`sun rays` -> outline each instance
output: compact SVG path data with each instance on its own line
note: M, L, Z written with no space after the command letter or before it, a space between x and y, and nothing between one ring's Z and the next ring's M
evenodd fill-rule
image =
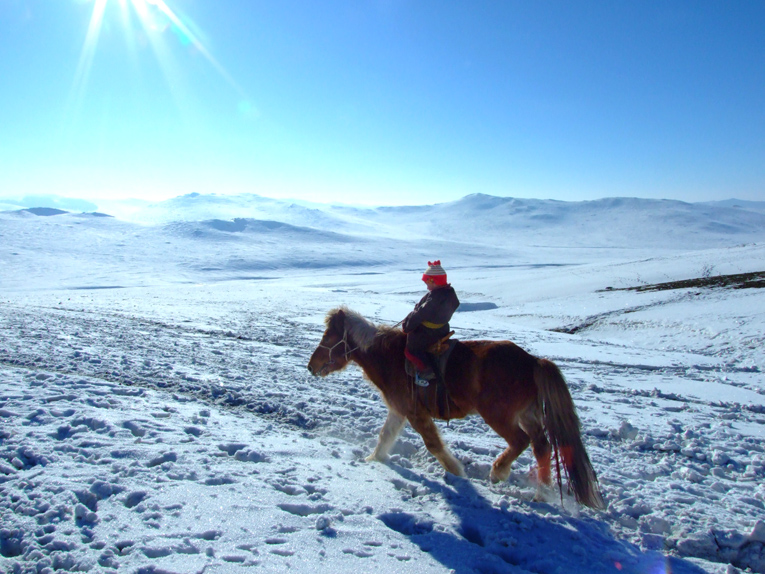
M179 40L183 44L189 44L199 51L225 80L243 96L243 91L221 64L215 59L197 37L190 29L167 5L163 0L132 0L133 3L145 3L156 6L171 22L175 33Z
M190 20L171 9L164 0L93 0L93 6L87 31L80 54L69 99L69 116L79 115L87 91L97 52L100 37L104 28L114 28L119 20L124 34L127 51L134 62L139 62L138 52L148 45L161 69L168 87L179 106L183 100L184 84L183 65L179 58L179 47L185 49L186 53L195 53L201 55L236 93L241 101L247 102L246 94L241 87L211 53L201 40Z
M70 105L78 105L82 100L92 66L99 35L101 31L104 13L108 0L95 0L92 14L76 71L72 91L70 98Z

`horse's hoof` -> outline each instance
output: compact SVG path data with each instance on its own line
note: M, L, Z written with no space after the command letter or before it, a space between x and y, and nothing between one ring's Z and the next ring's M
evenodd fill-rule
M463 484L467 479L466 475L461 475L453 473L447 470L444 473L443 478L444 482L449 485L456 486Z
M552 488L538 483L535 494L532 500L537 503L550 503L556 500L555 494Z
M445 468L446 472L456 477L461 478L467 478L467 475L462 465L457 465L450 468Z
M380 456L375 453L373 453L368 456L365 459L366 462L377 462L386 463L389 457L385 456Z
M492 469L489 476L491 483L495 484L503 482L509 477L509 474L504 476Z

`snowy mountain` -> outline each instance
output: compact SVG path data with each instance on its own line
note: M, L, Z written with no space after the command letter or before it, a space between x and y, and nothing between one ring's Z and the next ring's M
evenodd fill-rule
M134 222L197 221L207 219L232 219L239 218L272 219L298 226L335 231L403 237L425 237L492 244L504 241L539 243L546 246L663 247L662 242L670 241L675 247L693 249L727 245L733 235L744 242L761 240L765 229L765 211L755 202L738 202L714 204L628 198L613 198L580 202L504 198L475 194L454 202L423 206L370 208L339 206L304 205L252 195L228 196L190 194L150 206L132 216Z
M583 203L474 196L438 205L371 208L286 202L257 196L191 195L155 204L89 205L76 214L56 205L11 205L0 216L0 572L269 572L535 573L734 574L742 571L765 572L765 296L765 210L756 202L693 203L616 198ZM553 360L564 372L582 423L582 435L607 506L602 512L579 507L565 490L534 484L534 458L527 449L513 465L510 480L494 485L488 480L491 463L506 445L478 416L437 424L447 444L466 469L466 478L446 474L411 427L404 430L387 463L367 463L388 409L356 366L325 378L312 377L305 367L323 332L326 312L344 304L381 326L397 324L425 292L419 278L427 261L440 257L463 304L450 322L460 339L510 339L533 354Z
M584 202L530 200L472 195L455 202L425 206L366 208L332 205L304 205L247 194L239 196L190 194L140 208L130 201L124 210L112 203L120 216L111 220L86 222L74 213L62 214L55 208L34 208L0 213L4 235L22 238L37 234L47 249L40 250L32 240L21 241L18 248L42 251L31 271L36 277L45 274L55 283L73 286L69 270L80 267L61 264L85 251L101 263L98 269L136 269L129 274L141 283L227 279L280 269L307 270L334 266L385 269L393 265L415 266L437 253L456 267L488 266L565 265L636 258L641 250L650 249L653 256L765 241L765 212L723 205L621 198ZM28 221L26 217L36 209L38 215L58 215L45 221ZM7 260L10 269L24 260L17 255ZM161 277L153 277L157 261L163 261ZM25 275L9 272L6 282ZM74 242L79 248L72 252L68 242ZM79 279L80 286L92 284ZM54 255L50 265L43 263Z

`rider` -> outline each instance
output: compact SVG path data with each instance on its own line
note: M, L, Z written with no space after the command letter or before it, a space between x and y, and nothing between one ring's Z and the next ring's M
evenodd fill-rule
M427 286L428 292L407 316L402 323L403 332L407 334L405 357L415 366L420 379L430 380L435 377L434 373L426 354L426 349L449 333L449 321L455 311L459 306L459 301L455 292L451 285L447 283L447 276L439 260L432 262L428 262L428 267L422 277Z

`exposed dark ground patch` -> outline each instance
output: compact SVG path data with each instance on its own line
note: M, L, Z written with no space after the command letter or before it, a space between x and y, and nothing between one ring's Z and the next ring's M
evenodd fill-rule
M765 271L738 274L724 275L709 277L705 277L639 286L623 288L616 288L608 287L598 292L611 291L635 291L639 292L648 291L659 291L692 288L719 288L728 287L736 289L753 288L761 288L765 287Z

